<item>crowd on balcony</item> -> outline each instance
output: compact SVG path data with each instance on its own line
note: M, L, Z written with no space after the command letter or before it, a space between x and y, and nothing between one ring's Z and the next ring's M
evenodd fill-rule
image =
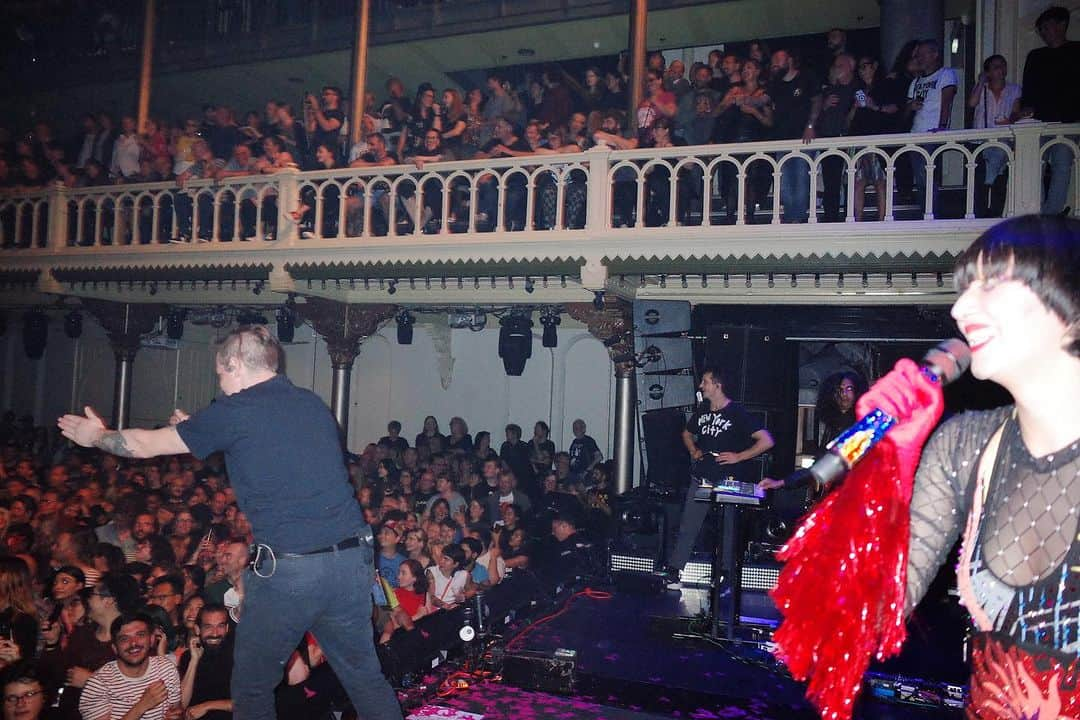
M1036 25L1046 45L1028 54L1021 85L1008 82L1008 60L998 54L988 58L968 94L935 40L910 41L890 65L871 52L852 52L841 29L830 30L819 57L802 58L796 49L751 42L744 53L715 51L689 68L657 51L647 55L642 102L628 119L625 54L617 67L591 66L578 78L551 64L527 75L523 86L514 86L496 70L483 87L439 89L424 82L411 94L399 78L388 79L383 100L367 92L359 142L350 145L344 93L332 84L306 96L300 109L278 99L240 115L227 104L205 105L202 117L148 119L141 134L132 115L116 120L106 112L85 114L81 132L65 142L42 120L27 134L0 136L0 188L37 189L56 179L71 187L158 181L216 180L273 173L290 168L326 170L403 165L418 169L445 161L572 154L600 145L616 149L727 145L766 140L799 140L949 130L956 105L966 100L973 128L996 128L1024 119L1070 122L1080 121L1080 93L1068 74L1080 55L1080 44L1067 39L1069 11L1055 6L1041 14ZM827 155L820 158L819 198L809 198L811 166L801 155L783 158L779 187L774 189L772 166L763 160L721 164L706 198L701 167L686 166L673 178L671 168L659 165L646 173L642 219L637 217L639 185L633 168L622 168L613 175L613 225L668 225L674 211L678 224L701 224L704 216L718 215L716 222L758 221L757 211L780 202L783 222L805 222L813 211L825 222L842 221L849 201L856 220L884 218L887 169L882 157L868 154L850 167L847 156ZM305 236L357 235L364 229L364 204L371 208L370 232L438 232L445 221L450 231L525 228L527 183L523 175L509 175L503 185L493 174L479 174L472 193L466 180L451 180L445 193L436 181L414 182L390 192L389 183L365 189L323 192L322 226L316 228L315 189L309 186L293 216ZM553 229L561 196L563 227L578 228L585 222L585 171L549 172L534 184L532 227ZM222 214L222 238L274 237L277 196L266 195L258 229L253 192L230 199ZM999 216L1003 211L1009 172L1006 152L990 147L978 154L976 215ZM895 160L894 187L898 201L925 208L927 187L936 193L940 183L919 155L908 152ZM1074 153L1061 143L1047 150L1049 173L1043 212L1064 211ZM213 210L208 197L196 204L182 191L163 214L168 225L175 207L180 240L193 240L192 215L198 214L204 240L211 233ZM853 171L855 193L848 199L845 173ZM864 207L868 189L874 191L874 213ZM234 227L232 203L239 203L240 230ZM677 182L676 208L670 202L672 181ZM178 239L170 226L161 239Z
M55 435L10 412L0 420L0 678L7 708L19 707L23 719L95 717L110 693L117 696L117 662L149 657L153 677L164 682L160 694L140 700L147 711L183 708L188 718L228 718L233 632L243 620L244 573L253 539L249 522L236 504L221 457L202 462L190 456L149 461L127 460L54 442ZM558 451L544 421L538 421L527 441L518 425L508 425L497 451L487 430L471 435L463 418L451 418L445 435L435 417L427 417L410 443L397 420L388 424L387 435L347 459L355 496L375 534L378 550L372 633L378 643L402 642L421 618L455 608L516 573L532 576L545 588L568 587L602 572L602 542L608 533L610 465L580 419L573 422L574 440ZM278 689L279 718L320 717L341 693L311 634L299 642Z

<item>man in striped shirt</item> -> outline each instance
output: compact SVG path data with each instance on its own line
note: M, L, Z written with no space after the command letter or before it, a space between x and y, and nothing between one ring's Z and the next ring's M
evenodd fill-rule
M143 613L124 613L113 622L111 628L112 640L117 660L107 663L92 675L84 687L79 705L79 711L84 720L179 720L181 716L181 684L176 668L167 656L149 656L153 638L153 621Z

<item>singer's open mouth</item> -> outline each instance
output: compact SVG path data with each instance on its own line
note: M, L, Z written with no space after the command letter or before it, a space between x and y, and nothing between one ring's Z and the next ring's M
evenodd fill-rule
M966 325L962 330L972 352L973 352L984 346L993 339L993 334L987 325L977 324L979 325Z

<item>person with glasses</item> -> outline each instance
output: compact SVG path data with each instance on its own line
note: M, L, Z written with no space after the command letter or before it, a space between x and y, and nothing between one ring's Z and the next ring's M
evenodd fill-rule
M78 625L72 632L66 645L61 646L55 634L45 633L45 646L39 660L46 686L59 695L54 717L64 720L79 720L78 706L82 689L94 671L115 658L111 633L112 622L123 613L133 610L138 602L138 586L134 579L126 575L106 573L93 588L84 592L86 600L89 622Z
M443 129L442 118L442 108L436 102L436 94L434 89L429 83L423 83L417 93L416 101L409 119L403 127L398 140L397 151L398 157L403 157L421 152L427 132L434 129L440 137Z
M855 409L856 402L868 389L867 381L858 373L848 368L827 376L820 384L815 409L816 424L814 438L814 445L823 453L826 446L841 433L856 422ZM757 484L763 489L768 490L782 488L803 488L812 485L812 477L808 470L802 469L784 479L764 478ZM821 490L815 486L805 499L808 505L821 498Z
M25 662L14 666L5 671L2 688L3 702L3 720L37 720L42 717L48 695L37 670L31 663Z
M182 592L183 582L181 578L173 575L165 575L154 580L147 598L147 604L160 607L167 613L170 625L174 628L174 636L181 623L180 608L183 598Z

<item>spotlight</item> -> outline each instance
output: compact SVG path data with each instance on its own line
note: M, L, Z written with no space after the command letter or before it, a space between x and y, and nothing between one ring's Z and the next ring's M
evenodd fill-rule
M295 326L294 322L295 318L294 309L295 301L290 297L283 306L278 309L276 313L277 329L277 337L280 342L285 343L289 343L293 342L295 334Z
M77 339L81 336L83 328L83 318L81 312L74 310L66 314L64 321L64 327L65 335L70 339Z
M25 313L23 317L23 336L24 350L28 358L35 360L42 358L47 344L48 332L48 316L38 310L34 310Z
M524 287L525 291L530 294L534 292L535 286L534 280L526 276Z
M403 309L395 318L397 326L397 340L400 345L411 345L413 340L413 326L415 322L415 317L406 310Z
M509 314L500 319L500 332L498 350L499 357L503 359L504 368L507 376L521 376L527 359L531 357L532 337L532 321L528 315L521 315Z
M236 316L236 321L238 325L267 325L269 320L260 312L252 310L240 310Z
M182 338L184 331L184 325L186 317L186 310L179 308L175 308L170 310L166 318L166 334L169 339L178 341Z
M396 287L397 281L392 279L388 281L388 285L387 290L388 294L393 295L398 291Z
M604 301L605 292L603 290L594 291L594 295L593 304L594 308L599 311L604 309L605 304Z
M557 328L561 322L561 318L557 312L548 312L540 316L540 322L543 327L542 338L542 346L546 348L555 348L558 344Z
M158 286L156 282L152 282L149 287L148 294L152 296L156 295L158 291Z

